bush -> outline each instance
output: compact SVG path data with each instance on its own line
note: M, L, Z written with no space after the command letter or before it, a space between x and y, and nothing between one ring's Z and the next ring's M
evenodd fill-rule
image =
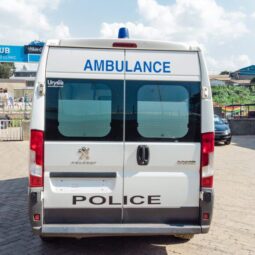
M255 104L255 94L254 92L250 90L250 87L238 86L213 86L212 89L213 101L218 104L222 106L234 104Z

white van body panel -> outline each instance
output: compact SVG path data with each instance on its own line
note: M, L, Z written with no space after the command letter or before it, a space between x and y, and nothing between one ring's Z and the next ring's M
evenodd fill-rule
M205 231L201 225L201 189L200 185L201 133L214 132L213 109L210 84L204 58L199 48L183 44L164 42L120 39L68 39L48 41L43 51L35 84L31 125L31 129L40 130L47 133L53 122L60 138L46 136L44 144L44 186L40 191L43 218L40 230L42 235L82 236L91 234L93 230L89 224L97 224L98 230L97 234L134 234L199 233L208 231L209 226L205 226ZM60 90L65 86L100 86L105 81L115 84L109 81L119 82L123 88L122 92L123 102L121 109L111 114L124 114L117 120L122 124L123 134L121 139L114 141L108 140L82 139L86 136L77 139L61 133L60 120L76 114L71 101L107 101L105 94L101 99L90 98L78 93L73 97L58 91L56 107L52 112L46 109L51 80L59 80L62 85L50 88ZM136 116L136 121L131 128L135 127L138 135L142 137L139 141L127 137L129 131L127 122L133 120L128 118L138 114L138 104L139 102L144 120L155 125L155 120L146 119L146 114L152 114L157 111L165 114L162 119L169 115L182 118L187 117L188 121L171 124L172 130L181 123L186 123L185 130L199 119L199 138L180 141L174 136L164 140L164 132L155 140L141 135L139 129L142 125ZM193 93L188 87L189 83L197 88L195 100L199 99L200 110L194 113L191 125L189 119L191 99L173 98L163 100L160 93L160 100L148 99L148 92L144 92L143 98L138 102L138 91L145 86L159 87L163 86L175 87L182 86L190 97ZM129 67L135 66L137 62L170 62L170 72L158 72L155 68L150 72L131 72L125 67L122 71L86 69L85 64L88 59L92 61L105 61L122 62ZM147 165L138 165L138 146L146 146L149 150L149 161ZM135 43L137 48L113 48L113 42ZM198 96L200 88L207 87L210 95L204 99ZM79 160L81 148L89 149L89 156L84 160ZM132 97L136 99L137 105L128 111L128 104ZM139 86L133 95L130 86ZM63 116L59 117L58 108L63 109ZM85 109L88 104L81 103L85 113L89 108ZM39 87L43 87L45 94L39 92ZM114 177L101 177L113 173ZM171 108L168 112L164 111L164 107ZM212 163L209 170L213 174ZM177 104L178 112L173 106ZM74 204L74 196L78 198ZM156 107L150 107L151 102ZM82 175L77 178L76 173ZM30 189L37 192L37 188ZM152 225L143 227L147 223ZM111 129L113 124L109 121ZM184 114L186 108L188 114Z
M161 194L162 201L160 205L149 205L144 204L138 206L140 207L174 208L193 207L199 207L200 159L200 143L188 143L158 142L129 142L125 141L125 148L124 177L124 195L129 194L140 194L144 196L149 192L152 194ZM147 74L143 73L139 74L125 73L126 86L133 86L128 84L128 81L143 80L154 81L200 81L200 72L199 61L197 52L183 52L145 51L129 50L125 52L125 60L134 64L137 60L152 61L163 61L166 59L171 59L171 73L168 75L163 74L161 75L153 73ZM136 158L136 153L138 145L145 145L149 147L150 159L148 166L138 166ZM193 163L185 165L180 163L184 161ZM134 205L124 205L124 209Z
M45 174L44 209L56 208L60 209L79 208L119 208L120 212L122 207L123 181L123 172L124 142L100 142L78 141L45 141ZM50 78L61 79L65 78L82 79L99 79L98 74L88 73L84 73L84 62L86 58L99 58L106 59L110 54L114 61L121 61L124 57L124 51L116 50L92 49L53 48L49 51L46 69L46 78ZM95 178L54 178L50 177L50 172L59 173L71 172L100 173L116 173L116 178L103 178L99 177ZM89 148L89 160L84 162L80 162L78 151L83 147ZM113 73L105 76L110 80L121 80L124 85L124 73ZM93 204L88 202L90 197L102 196L107 197L107 203L100 204L101 198L95 199ZM85 201L73 204L73 195L78 196L86 196ZM110 206L107 204L111 196L114 198L114 204ZM65 108L66 115L72 114L72 109L69 113Z
M47 43L50 46L56 46L76 48L90 48L105 49L109 48L112 49L113 47L113 43L117 42L128 43L134 43L137 45L137 49L151 50L155 50L178 51L200 51L199 47L195 46L193 46L183 43L178 43L166 41L141 40L137 39L134 40L130 39L96 39L90 38L86 39L80 38L75 38L73 39L52 40Z
M47 59L48 51L49 47L45 46L42 53L41 60L38 67L37 75L34 86L33 103L33 104L30 127L31 129L40 130L44 130L45 110L45 97L40 95L38 92L38 87L39 89L40 83L45 89L45 74Z
M195 82L199 82L200 80L200 76L177 76L169 76L163 75L159 76L155 75L153 80L158 81L180 81ZM125 77L126 81L129 80L151 80L151 76L147 74L138 75L136 74L131 74Z
M125 160L124 183L124 195L133 195L137 194L145 196L149 193L152 194L161 194L161 205L150 205L151 207L166 208L195 207L199 206L199 186L200 176L199 172L200 160L200 144L191 144L185 143L181 144L151 143L146 142L145 144L150 148L150 161L148 166L141 166L137 165L136 156L137 147L144 143L125 143ZM194 161L193 165L185 165L178 163L181 161ZM141 207L148 207L147 203L138 206ZM133 207L133 205L129 204L123 207Z
M201 86L203 87L207 87L207 88L209 91L209 97L206 99L202 99L201 102L201 132L204 133L210 132L214 132L214 118L210 117L213 116L214 116L213 110L212 95L211 89L208 72L206 67L203 53L201 51L197 54L199 54L200 63L201 73Z
M99 74L95 71L84 71L84 65L86 60L89 59L93 63L94 60L102 60L104 61L109 59L113 61L124 61L123 56L123 51L119 50L111 49L109 54L109 50L101 49L79 49L61 48L55 47L50 50L48 60L46 72L47 72L47 77L53 75L50 73L63 74L66 76L73 73L81 73L82 75L89 74ZM155 51L129 50L125 52L126 56L125 61L128 61L130 66L134 66L136 61L162 61L160 62L171 59L170 66L171 64L171 72L168 74L159 74L152 71L149 75L154 79L163 78L164 75L172 78L176 76L182 76L182 80L186 76L190 77L194 80L200 80L200 72L198 56L197 52L175 52ZM120 74L125 72L108 71L100 71L100 75L104 75L106 76L113 74ZM142 76L146 73L140 72ZM185 60L186 65L182 66ZM58 60L62 58L62 62Z
M175 77L176 76L195 76L198 80L200 77L200 72L198 56L197 52L188 52L178 51L180 52L174 51L169 52L163 51L154 51L138 50L140 51L134 50L129 50L125 52L126 57L125 59L131 66L135 64L136 61L161 61L170 60L171 72L168 74L159 74L152 71L149 75L153 80L166 75L167 76ZM185 61L185 67L183 64ZM127 75L131 75L128 72ZM145 75L143 72L141 75Z
M64 78L69 79L98 79L98 74L92 73L71 73L53 72L47 72L46 74L47 78L56 78L58 77L64 79ZM105 75L104 80L118 80L120 79L120 75L118 74L112 73L114 74L109 74Z
M71 208L86 208L92 206L86 200L78 205L72 205L72 198L73 194L78 195L85 195L94 196L98 195L113 196L115 201L119 202L119 205L110 205L105 204L104 207L122 207L123 169L123 143L96 143L86 142L86 146L90 148L91 153L90 154L89 164L85 165L80 165L72 164L78 162L78 156L77 151L83 144L79 142L68 142L68 145L63 146L63 142L45 142L45 176L44 207L47 208ZM83 172L84 170L87 172L116 172L117 174L116 178L50 178L50 172L68 172L72 171L77 172ZM93 205L93 207L102 207L102 205Z
M78 207L87 208L92 206L85 202L78 205L72 205L71 202L73 193L79 191L78 195L84 195L88 194L97 195L103 193L113 195L117 202L121 202L122 190L124 188L124 196L133 196L139 194L139 196L145 196L149 194L160 194L162 198L161 205L152 205L150 206L146 203L135 208L146 207L179 208L199 205L199 186L200 176L199 172L200 162L200 144L155 143L145 142L150 148L151 157L149 166L145 167L137 165L136 156L137 146L144 143L125 143L125 158L123 166L123 144L110 142L103 143L81 142L49 142L45 141L45 189L44 196L45 200L44 204L45 208L67 208ZM135 77L140 76L144 80L171 80L176 80L176 76L181 80L185 80L186 76L194 81L200 81L200 72L198 56L198 52L190 52L182 51L178 52L129 50L125 52L124 60L128 62L130 66L134 65L136 61L162 61L171 59L171 74L161 74L153 73L147 74L143 73L136 75L130 74L126 72L119 73L115 72L84 72L84 64L86 59L95 60L105 60L110 59L114 61L123 61L124 50L120 50L65 48L53 47L49 51L46 69L46 77L65 78L106 79L109 74L111 78L116 79L134 80ZM50 171L84 171L85 169L89 172L104 171L117 171L117 180L82 180L68 179L51 179L49 175ZM74 153L85 143L95 155L96 165L90 166L70 166L70 162L74 161L75 156ZM178 161L184 161L184 160L196 162L191 166L178 165ZM133 207L128 202L124 207ZM58 151L58 156L56 155L55 151ZM160 185L155 185L155 183L160 183ZM104 207L110 207L105 204ZM184 61L186 65L183 66Z
M73 73L85 73L84 70L85 60L88 59L92 60L95 59L105 60L109 58L114 61L122 61L124 56L124 52L120 50L110 49L112 50L100 49L80 49L76 48L72 49L68 48L53 48L49 51L49 55L47 65L46 72L50 72ZM109 72L102 72L102 74L109 74ZM115 72L114 74L118 75L119 73ZM63 61L59 61L60 58Z

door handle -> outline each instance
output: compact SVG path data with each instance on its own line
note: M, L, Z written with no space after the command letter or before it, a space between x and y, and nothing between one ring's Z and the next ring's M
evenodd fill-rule
M148 165L149 161L149 147L145 145L139 145L137 149L137 161L138 165Z

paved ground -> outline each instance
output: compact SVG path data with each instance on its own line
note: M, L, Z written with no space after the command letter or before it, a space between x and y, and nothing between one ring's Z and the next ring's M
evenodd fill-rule
M97 254L151 254L155 255L176 254L241 254L255 254L255 157L255 136L248 136L246 137L235 137L231 146L216 146L215 170L215 185L216 197L213 221L210 233L205 235L198 235L188 242L182 242L172 237L136 237L94 238L79 240L71 240L60 239L55 243L47 244L43 244L40 239L32 234L28 223L26 194L27 188L27 176L28 142L0 142L0 254Z

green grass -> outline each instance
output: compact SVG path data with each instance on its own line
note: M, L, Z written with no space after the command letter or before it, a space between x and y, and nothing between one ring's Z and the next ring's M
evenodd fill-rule
M14 127L20 127L21 125L21 120L17 119L13 119L11 122L11 125L9 126Z
M214 102L221 106L229 105L234 104L255 104L255 86L251 87L253 88L241 86L213 86L212 89L213 98Z

